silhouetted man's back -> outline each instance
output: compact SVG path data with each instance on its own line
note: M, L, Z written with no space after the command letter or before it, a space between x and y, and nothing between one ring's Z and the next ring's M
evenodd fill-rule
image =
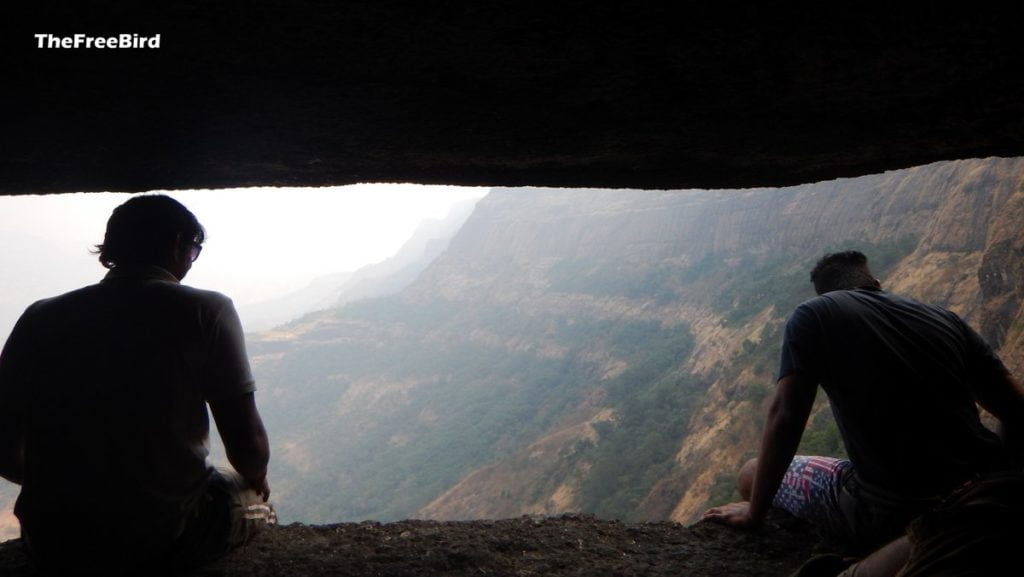
M152 257L115 260L103 282L33 304L19 320L0 358L0 416L19 420L23 462L18 470L5 465L3 475L24 485L15 509L30 553L44 568L129 569L148 563L169 561L201 562L228 549L241 507L259 508L255 492L266 494L266 436L252 400L254 385L247 361L241 327L230 299L220 294L178 284L199 252L203 233L184 228L158 246ZM206 463L209 428L206 403L214 409L231 460L242 477L215 471ZM191 214L168 197L137 197L125 205L147 203ZM4 427L1 446L11 447L11 427ZM238 489L248 489L249 499L240 499Z

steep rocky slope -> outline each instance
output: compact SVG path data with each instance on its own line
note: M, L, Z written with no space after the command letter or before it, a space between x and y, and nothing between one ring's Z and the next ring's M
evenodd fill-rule
M706 505L731 498L735 468L755 451L764 404L772 390L780 326L790 308L811 295L806 271L827 250L852 247L868 252L886 287L952 307L981 329L1015 371L1024 371L1024 233L1024 159L982 159L936 164L869 177L785 188L732 191L597 191L497 189L482 201L443 254L400 294L306 316L250 342L261 404L273 442L272 482L282 519L307 523L424 518L443 520L515 518L523 514L592 513L603 519L691 522ZM803 449L818 452L841 451L822 398Z
M875 176L788 188L733 191L594 191L498 189L482 201L443 255L400 295L301 319L253 343L255 362L277 448L277 483L285 517L317 522L414 517L461 519L582 511L626 519L690 521L708 502L730 498L734 468L754 451L764 402L772 387L779 328L788 309L811 294L806 275L815 258L829 249L855 247L866 250L889 288L948 305L977 325L1018 371L1021 367L1021 219L1023 161L1015 159L986 159L937 164ZM815 419L809 450L839 450L826 412Z

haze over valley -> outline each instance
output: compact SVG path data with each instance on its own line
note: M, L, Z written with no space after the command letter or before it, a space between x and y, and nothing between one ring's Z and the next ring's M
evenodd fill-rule
M829 250L856 248L867 253L885 288L945 305L960 313L996 346L1012 371L1024 368L1024 160L991 158L940 163L877 175L784 188L729 191L673 191L496 189L409 240L405 249L375 268L328 277L268 304L262 321L250 307L249 350L259 389L257 398L272 440L271 484L282 522L321 523L364 520L501 518L585 511L607 519L691 521L705 507L731 498L736 467L755 452L765 404L774 385L780 327L791 308L813 294L806 274L815 260ZM802 447L807 452L840 454L842 450L822 394ZM8 512L15 487L4 485Z

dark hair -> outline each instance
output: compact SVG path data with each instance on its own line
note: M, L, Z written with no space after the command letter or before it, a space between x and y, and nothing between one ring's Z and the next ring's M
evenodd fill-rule
M133 197L115 209L108 220L103 243L95 246L101 263L107 269L128 265L163 265L169 254L181 242L193 242L201 245L205 239L205 231L196 218L185 206L170 197L162 195L145 195Z
M814 285L816 293L820 295L830 291L852 289L876 284L876 280L869 269L867 256L858 251L852 250L827 254L818 261L810 275L811 281Z

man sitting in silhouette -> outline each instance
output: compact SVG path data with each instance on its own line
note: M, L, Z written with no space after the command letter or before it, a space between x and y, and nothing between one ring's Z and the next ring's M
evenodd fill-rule
M1024 422L1024 389L976 332L950 311L885 292L870 272L865 255L854 251L825 255L810 274L818 296L798 306L786 323L777 391L769 410L758 459L746 464L740 476L740 489L745 501L714 508L703 514L706 519L740 527L755 527L761 524L771 506L779 507L818 524L826 533L851 545L851 550L863 553L902 535L910 522L966 482L1017 466L1009 447L1020 447L1019 439ZM820 384L827 394L850 460L794 456ZM977 402L1001 421L1003 440L981 424Z
M259 526L274 521L266 476L269 456L268 439L254 400L254 389L239 319L230 299L220 294L180 285L199 254L206 234L192 213L169 196L136 196L112 211L98 259L109 271L100 283L32 304L17 322L0 356L0 475L22 486L14 511L21 523L23 542L31 558L46 572L151 573L156 569L196 565L220 555L248 539ZM209 426L208 403L235 472L214 470L207 462Z

